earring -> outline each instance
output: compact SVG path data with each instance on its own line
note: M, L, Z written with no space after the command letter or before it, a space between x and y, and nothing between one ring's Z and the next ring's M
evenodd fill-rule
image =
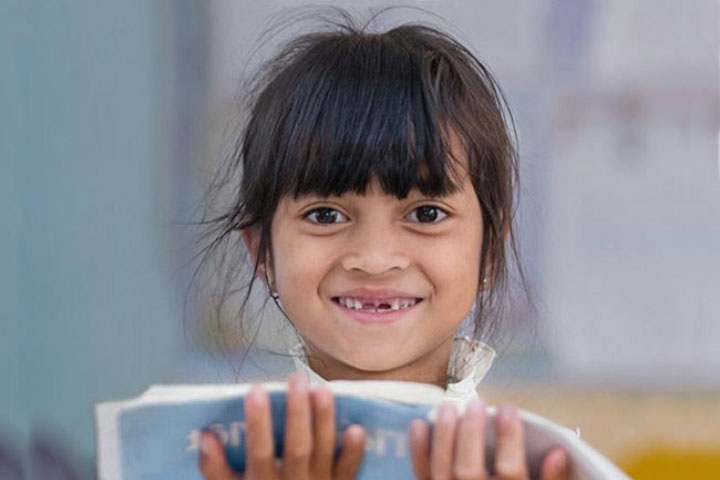
M486 276L485 275L482 279L482 284L485 285L487 284L488 280Z
M279 298L279 295L277 291L273 281L271 280L269 281L270 287L270 289L271 297L276 300Z
M269 278L267 269L264 269L264 272L266 280L270 289L270 293L272 298L276 301L279 297L279 295L275 288L274 282L272 278Z
M275 282L271 281L270 282L270 296L273 297L273 300L276 300L281 297L280 296L275 289Z

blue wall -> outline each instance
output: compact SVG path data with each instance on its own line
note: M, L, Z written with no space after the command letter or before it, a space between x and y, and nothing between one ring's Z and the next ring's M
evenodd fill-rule
M138 1L106 2L38 2L4 1L0 7L0 239L0 442L27 456L33 443L45 439L54 445L80 477L91 477L94 466L94 402L132 396L154 383L179 379L185 347L182 323L182 277L172 256L181 236L171 218L182 215L176 204L178 183L174 175L186 168L183 157L169 154L177 149L176 126L168 117L177 112L171 102L179 87L169 85L177 59L171 54L172 14L188 2L169 3Z

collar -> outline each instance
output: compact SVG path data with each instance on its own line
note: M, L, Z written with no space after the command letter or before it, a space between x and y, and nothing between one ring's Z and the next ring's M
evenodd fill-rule
M463 404L474 397L478 397L477 388L491 366L496 354L492 347L481 341L472 339L468 336L459 336L454 339L454 343L448 367L448 376L449 380L445 392L445 399L454 403ZM292 355L296 370L304 372L307 376L311 385L321 385L328 382L312 369L306 361L306 355L303 344L299 342L289 349L289 353Z

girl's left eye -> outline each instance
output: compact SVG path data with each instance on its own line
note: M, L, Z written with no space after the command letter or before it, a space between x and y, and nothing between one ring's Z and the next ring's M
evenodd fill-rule
M339 217L345 218L347 221L347 217L338 211L334 209L327 207L321 207L315 209L308 212L303 216L306 218L315 218L312 223L327 225L328 224L341 223L337 221Z
M439 221L448 216L448 213L444 210L434 205L424 205L415 209L410 215L416 218L418 223L426 223L435 224L439 223Z

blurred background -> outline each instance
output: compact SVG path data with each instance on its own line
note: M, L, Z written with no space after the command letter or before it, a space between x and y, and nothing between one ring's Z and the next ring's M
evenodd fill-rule
M216 321L234 323L234 318L213 318L191 286L197 231L187 224L198 218L203 189L227 147L242 79L288 35L256 43L273 16L303 1L210 0L29 2L2 0L0 4L0 365L0 478L95 478L94 403L136 396L152 384L229 382L284 374L292 368L290 359L266 351L283 352L292 339L271 302L263 312L263 329L250 361L237 371L244 347L231 332L219 339ZM377 21L380 27L412 20L430 22L453 33L486 63L503 87L518 125L522 183L519 222L522 259L539 302L536 311L516 302L496 346L501 354L481 388L490 402L510 401L567 425L637 479L720 478L720 195L718 39L718 2L656 0L428 1L405 2L443 17L411 9L390 10ZM334 1L365 18L391 1Z

